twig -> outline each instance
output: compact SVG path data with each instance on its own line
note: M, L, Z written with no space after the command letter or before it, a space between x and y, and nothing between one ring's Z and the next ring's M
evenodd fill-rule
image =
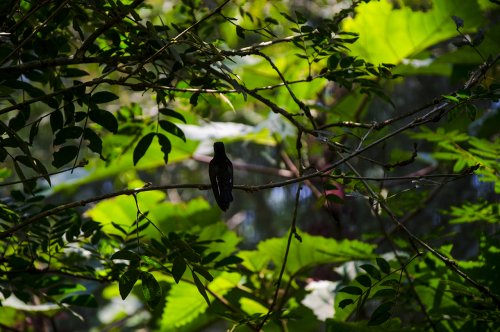
M302 101L297 98L295 94L289 86L287 81L281 72L274 63L270 57L260 51L255 51L254 54L258 55L264 58L271 66L276 72L285 86L293 100L305 114L310 121L314 129L316 129L316 124L314 119L309 109Z
M95 40L102 34L109 29L114 25L122 21L130 11L124 11L109 21L101 27L96 30L84 41L80 47L75 53L74 58L79 59L84 57L85 53ZM134 9L145 1L143 0L136 0L127 7Z
M70 0L65 0L54 10L53 10L51 14L46 20L36 27L30 35L25 38L22 42L17 45L15 49L10 52L5 58L0 61L0 66L4 64L15 54L28 42L35 36L37 35L39 31L45 27L49 21L53 19L63 8L69 1Z
M195 28L208 19L222 10L222 8L231 0L225 0L224 2L212 11L196 22L187 28L185 29L163 46L157 51L152 55L146 59L140 62L134 70L129 74L122 79L124 82L141 70L145 64L150 62L154 60L158 57L167 49L172 45L178 42L179 39L184 35Z
M383 198L376 194L367 182L362 182L370 194L372 198L376 200L380 206L389 216L392 221L408 236L410 241L417 243L428 251L434 256L440 260L449 268L465 280L482 293L492 299L496 307L500 309L500 298L489 290L488 288L474 280L459 268L457 262L445 256L415 235L403 224L398 219L394 213L389 207ZM355 174L359 176L359 174L355 168L347 161L346 164Z
M294 208L293 216L285 251L282 266L278 278L276 282L276 289L274 293L273 299L268 309L268 311L261 322L258 326L259 330L261 330L270 316L277 302L281 284L286 267L288 256L290 249L293 236L294 236L300 241L301 241L300 237L297 233L296 228L296 223L301 187L301 185L299 185L296 192Z

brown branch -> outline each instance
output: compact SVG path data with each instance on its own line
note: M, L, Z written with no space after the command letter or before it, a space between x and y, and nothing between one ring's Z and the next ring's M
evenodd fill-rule
M86 199L65 204L44 211L27 218L26 220L5 231L0 232L0 239L6 238L21 229L35 222L48 216L56 214L65 210L86 205L90 203L96 202L118 196L123 195L131 195L145 191L156 190L176 189L181 188L190 188L204 190L211 188L211 186L207 184L185 184L181 185L167 185L154 187L150 186L146 186L141 188L127 189Z
M448 103L444 103L442 106L436 107L426 115L415 120L404 126L363 147L360 147L348 155L344 157L327 167L323 169L301 177L284 181L279 183L271 183L263 185L253 186L234 186L235 190L240 188L249 192L254 192L260 190L289 185L311 179L326 174L333 169L346 162L363 152L408 129L433 120L436 113L443 114ZM150 190L161 190L179 188L196 188L202 190L210 189L210 186L205 184L183 184L181 185L170 185L154 187L147 187L136 189L128 189L121 191L66 204L45 211L29 218L17 225L6 231L0 232L0 239L4 238L42 218L58 213L67 209L86 205L90 203L121 195L129 195ZM261 98L273 105L275 105L263 97ZM299 144L300 140L296 142Z
M276 72L285 86L288 91L290 95L294 101L304 113L310 121L314 129L316 128L316 124L314 119L308 107L302 101L297 98L295 94L289 86L287 81L279 69L274 63L270 57L263 53L259 51L255 51L254 54L258 55L264 58L271 66Z
M247 163L236 160L232 162L234 168L246 171L272 175L288 178L291 178L295 176L295 172L285 169L281 169L252 164ZM208 164L212 159L212 157L203 155L196 155L192 156L193 161L194 160Z

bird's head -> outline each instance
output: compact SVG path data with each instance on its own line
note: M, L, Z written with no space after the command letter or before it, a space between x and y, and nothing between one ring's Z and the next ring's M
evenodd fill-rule
M214 145L214 154L225 154L225 148L223 142L215 142Z

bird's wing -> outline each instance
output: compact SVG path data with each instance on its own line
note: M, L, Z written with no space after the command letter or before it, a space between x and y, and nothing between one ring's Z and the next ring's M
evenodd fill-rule
M212 160L209 164L209 175L212 188L216 200L218 200L220 193L218 182L216 169L216 165L214 161Z

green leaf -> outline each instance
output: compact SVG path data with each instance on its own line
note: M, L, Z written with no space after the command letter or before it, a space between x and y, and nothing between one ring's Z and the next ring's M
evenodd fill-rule
M99 154L101 157L101 159L103 159L102 152L102 141L100 137L91 129L89 128L85 128L83 132L83 135L84 139L89 141L88 148L95 153Z
M160 108L159 111L162 115L169 116L178 119L183 122L186 123L186 121L183 115L171 109L167 108Z
M23 188L24 192L28 193L32 193L32 191L34 188L36 183L32 183L34 182L32 181L27 180L19 164L15 158L13 160L14 164L14 168L18 177L23 181Z
M245 30L241 27L237 25L235 26L236 30L236 33L239 38L244 39L245 39Z
M457 30L464 27L464 20L457 16L453 15L451 17L454 22L456 26L456 28Z
M144 155L148 149L151 144L152 141L156 134L154 133L148 133L140 139L135 148L133 154L133 159L134 167L138 162Z
M162 291L160 285L152 274L148 272L141 272L141 277L143 294L149 306L152 308L156 307L160 301L162 297Z
M379 270L374 266L370 264L364 264L359 267L364 270L373 278L377 280L380 280L381 278L381 274Z
M296 10L295 13L295 14L297 18L297 23L302 24L306 23L307 21L307 19L305 15L301 12Z
M342 68L346 68L348 67L354 62L355 58L353 57L344 57L340 59L340 67Z
M168 138L164 135L160 133L156 134L159 144L160 144L161 150L163 154L163 158L166 165L168 163L168 159L169 153L170 153L172 148L171 143Z
M356 12L352 19L347 19L342 22L344 31L359 33L359 38L357 42L349 46L352 55L358 56L369 62L377 64L382 63L400 64L404 59L410 58L436 44L449 39L457 35L456 26L450 18L451 13L466 22L468 29L473 29L483 24L482 15L479 7L475 1L438 0L434 0L431 9L424 11L414 10L408 5L399 2L398 8L394 8L393 2L386 0L358 4ZM384 21L388 24L380 24ZM381 36L388 36L382 39Z
M358 259L363 260L374 259L372 252L375 246L356 240L346 240L338 241L334 239L317 236L312 236L305 233L300 235L302 236L302 243L295 242L291 245L285 271L288 275L292 275L303 269L317 264L342 263ZM276 264L281 264L286 248L286 238L276 238L262 241L258 245L258 256L260 261L272 260Z
M59 168L75 159L78 155L79 149L77 146L73 146L71 145L69 146L65 146L61 147L58 151L54 152L52 165L57 168Z
M219 256L220 256L221 252L217 251L213 252L212 252L202 258L201 263L203 265L211 263L214 260Z
M129 250L123 249L124 250L120 250L114 253L111 257L112 260L117 259L127 260L131 261L140 260L141 257L136 253Z
M168 271L162 264L153 257L142 255L141 258L142 261L146 264L154 268L159 270Z
M106 103L119 99L120 98L116 95L110 92L106 91L102 91L95 93L91 96L92 100L92 102L97 104Z
M159 330L164 331L171 331L180 330L179 328L193 321L208 309L207 301L200 294L196 285L186 282L180 282L169 291L166 301L166 306L162 316ZM236 287L239 283L242 277L237 273L231 273L223 272L211 282L208 286L211 291L219 296L223 296Z
M74 126L69 126L59 130L56 134L53 141L54 145L60 145L66 142L67 139L75 139L79 138L82 134L84 130L80 127Z
M390 266L388 262L384 259L380 257L377 257L376 260L377 264L382 272L385 274L389 274L390 272Z
M360 295L363 293L361 288L360 288L356 286L347 286L337 291L340 292L355 295Z
M193 280L198 290L198 291L203 297L208 305L210 306L210 302L204 286L200 279L199 278L193 270L192 274Z
M83 70L76 68L69 68L67 67L63 69L65 70L61 70L61 76L64 77L78 77L85 76L89 75L89 73Z
M339 197L337 193L330 193L332 194L327 193L326 197L327 201L338 204L343 204L344 202L344 200L340 197Z
M25 91L29 94L29 96L33 98L37 98L45 96L45 92L42 90L34 86L27 82L16 80L18 81L12 81L8 82L7 86L17 89L21 89Z
M395 288L399 287L399 281L395 279L388 279L381 282L380 286L387 286Z
M380 289L372 296L375 298L379 297L380 298L394 298L397 294L396 290L395 290L391 288L383 288L385 289Z
M339 302L339 308L343 309L347 306L355 302L354 301L353 299L345 299Z
M195 266L193 270L197 273L204 277L207 281L213 281L214 278L213 277L209 272L209 271L204 268L200 266Z
M477 109L475 105L473 104L466 104L465 107L467 115L471 121L474 121L476 119L477 113Z
M42 119L40 117L40 119L34 122L31 126L29 134L29 145L33 145L34 138L35 138L38 133L39 126Z
M80 294L78 295L73 295L65 298L61 300L61 303L72 305L80 306L84 307L97 308L98 305L96 300L94 296L90 294Z
M121 297L123 300L127 297L140 276L140 271L138 270L132 269L134 270L128 270L124 273L121 276L119 280L119 290Z
M54 133L59 130L63 127L63 113L59 110L55 110L57 111L53 111L50 115L50 125L53 133Z
M6 158L8 155L8 153L6 149L2 146L0 146L0 162L4 162Z
M337 67L340 61L340 57L336 54L334 54L330 56L327 61L327 65L329 70L335 70Z
M450 95L443 95L442 97L456 103L459 103L460 101L457 97Z
M184 141L186 141L185 135L184 134L181 129L174 124L174 123L164 120L160 120L159 123L161 128L166 131L180 138Z
M359 282L362 286L369 287L372 285L370 277L367 275L363 274L356 277L355 280Z
M240 257L232 255L224 258L215 263L214 268L219 268L224 266L238 264L244 261Z
M390 301L388 302L383 303L378 307L376 308L371 317L368 323L369 326L378 325L382 324L386 321L391 317L391 313L389 312L392 308L394 304L394 302Z
M114 115L110 112L105 110L99 109L94 109L89 112L89 115L90 119L104 128L113 133L116 133L118 129L118 123Z
M197 106L199 95L200 97L200 93L196 92L198 93L193 93L191 97L190 98L190 104L194 106Z
M176 256L173 262L172 271L172 276L173 276L176 283L179 283L186 269L186 263L183 257L181 256Z

